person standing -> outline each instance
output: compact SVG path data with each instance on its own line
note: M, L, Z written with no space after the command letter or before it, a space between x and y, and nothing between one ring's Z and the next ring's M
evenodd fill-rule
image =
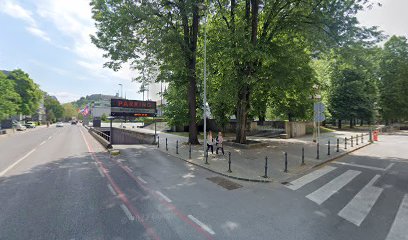
M209 149L211 149L211 153L213 154L213 150L214 146L213 147L214 143L214 140L212 136L212 131L209 131L207 137L207 153Z
M217 143L216 154L218 154L218 150L221 149L223 155L225 155L223 145L223 139L222 132L219 132L217 138Z

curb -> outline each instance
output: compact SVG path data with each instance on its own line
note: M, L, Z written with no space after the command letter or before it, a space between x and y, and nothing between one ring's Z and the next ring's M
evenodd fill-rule
M163 150L159 148L156 150L158 150L169 155L185 162L187 162L196 166L200 167L209 171L229 178L234 179L251 182L255 182L268 183L275 181L277 180L272 180L271 178L267 179L259 179L249 178L239 177L231 175L221 172L217 171L205 166L199 164L190 160L171 154L167 151L163 151Z
M172 154L167 151L160 149L162 148L158 148L156 149L171 156L194 165L200 167L209 171L229 178L234 179L251 182L270 183L276 181L283 182L287 182L289 178L290 179L295 178L303 173L319 167L330 162L347 155L353 152L370 145L374 143L372 142L365 145L359 147L347 152L343 153L340 154L334 157L313 165L308 169L304 171L298 173L293 176L279 180L271 178L267 179L259 179L251 178L239 177L227 174L210 168L199 164L190 160L182 158L182 157L175 155Z
M318 163L312 166L311 169L317 168L325 164L330 162L347 155L358 150L370 145L374 143L373 142L369 142L368 144L361 146L359 146L359 147L347 152L342 153L330 159L328 159L320 163Z
M298 176L303 174L304 173L308 173L317 168L321 167L321 166L331 162L347 155L351 153L361 149L374 143L375 142L369 142L368 144L361 146L352 150L351 151L342 153L332 158L331 158L319 163L317 163L313 165L309 168L305 170L287 178L280 180L280 183L285 185L288 182L297 178Z

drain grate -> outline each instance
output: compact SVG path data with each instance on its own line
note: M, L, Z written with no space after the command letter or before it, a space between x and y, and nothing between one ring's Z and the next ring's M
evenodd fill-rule
M222 187L228 190L232 190L237 189L242 187L243 186L239 184L222 177L217 176L215 177L206 178L210 181L213 182Z

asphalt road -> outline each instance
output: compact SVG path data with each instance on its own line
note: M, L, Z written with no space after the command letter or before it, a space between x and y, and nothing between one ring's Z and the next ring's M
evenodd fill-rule
M408 137L403 134L395 136L381 136L381 141L309 173L284 185L280 183L267 184L243 182L221 178L208 180L219 176L158 151L152 146L137 146L124 150L118 157L110 157L82 126L67 125L62 128L42 128L0 139L0 239L311 239L344 239L403 240L408 239L408 154L405 150L408 143ZM215 184L216 179L223 183Z

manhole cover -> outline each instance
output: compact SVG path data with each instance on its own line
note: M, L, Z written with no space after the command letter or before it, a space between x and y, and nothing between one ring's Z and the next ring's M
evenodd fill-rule
M216 176L218 177L214 177L206 178L209 180L224 188L228 190L232 190L243 187L242 186L242 185L236 183L225 178Z

